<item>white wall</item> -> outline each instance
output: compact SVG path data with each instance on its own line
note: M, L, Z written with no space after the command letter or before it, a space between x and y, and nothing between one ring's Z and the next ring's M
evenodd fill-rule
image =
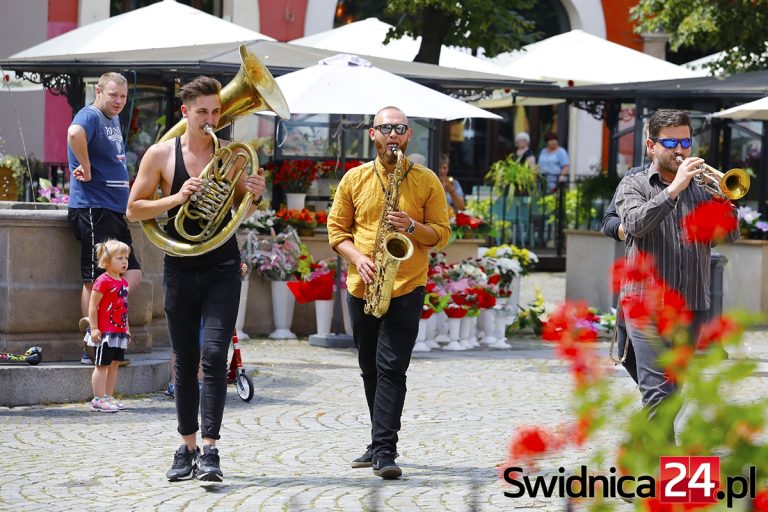
M79 0L78 19L78 26L82 26L105 19L110 18L110 4L109 0Z
M258 0L224 0L222 14L223 19L237 24L254 31L261 32L260 27L260 14Z
M333 29L333 24L335 16L335 11L337 4L337 0L308 0L307 11L305 18L304 36L307 36Z
M19 156L23 156L22 133L28 154L33 154L38 158L42 158L44 154L43 128L44 124L44 91L18 92L9 92L0 84L0 137L5 140L0 145L0 152ZM48 4L47 0L0 0L0 53L5 58L46 40Z

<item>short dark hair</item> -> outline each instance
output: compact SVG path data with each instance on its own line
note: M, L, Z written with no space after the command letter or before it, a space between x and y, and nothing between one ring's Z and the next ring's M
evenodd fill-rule
M683 111L673 110L658 110L653 113L649 120L649 139L657 138L662 128L667 127L687 126L691 134L693 133L691 121L687 113Z
M559 142L559 139L556 133L552 132L549 132L544 138L545 142L547 142L551 140L558 140Z
M217 80L213 78L205 76L199 76L197 77L180 88L179 96L182 101L182 103L187 104L198 97L204 96L219 95L221 90L221 83Z

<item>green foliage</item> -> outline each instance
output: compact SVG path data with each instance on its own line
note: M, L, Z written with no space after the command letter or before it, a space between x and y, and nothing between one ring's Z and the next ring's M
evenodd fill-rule
M587 226L590 219L594 218L597 214L597 210L591 206L591 201L586 207L581 200L581 192L577 189L571 189L566 192L565 197L565 224L564 229L575 229L581 226ZM538 203L545 211L550 213L546 220L546 224L552 224L556 222L557 210L557 194L548 194L538 200Z
M640 0L637 5L630 10L631 19L636 22L637 33L662 31L670 34L670 47L675 52L682 46L692 47L708 52L716 49L725 51L724 57L709 65L711 72L721 68L727 74L739 72L768 69L768 53L765 48L768 37L768 0Z
M536 4L535 0L466 0L459 2L452 0L389 0L385 12L388 16L397 17L398 21L396 25L387 35L385 42L405 36L417 37L422 35L422 46L416 61L438 64L440 44L474 48L482 47L486 55L491 57L504 52L516 49L523 45L534 42L539 35L534 33L534 24L523 16L522 10L531 8ZM422 57L426 46L432 46L436 53L430 52L427 58Z
M529 194L536 189L539 174L537 170L530 167L527 164L518 162L516 154L510 153L507 157L492 164L489 171L485 176L485 180L490 183L496 188L501 189L506 186L510 186L510 194L521 193Z

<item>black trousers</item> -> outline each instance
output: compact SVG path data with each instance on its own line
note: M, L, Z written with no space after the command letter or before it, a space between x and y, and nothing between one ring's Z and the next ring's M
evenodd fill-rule
M164 274L165 308L172 347L175 355L175 398L179 434L184 435L194 434L199 430L198 407L202 420L202 436L218 440L226 398L227 355L237 316L241 284L238 261L232 260L209 269L201 270L183 270L166 266ZM202 343L202 365L204 380L201 397L197 379L198 368L201 360L201 321L203 326Z
M358 359L371 421L372 452L375 456L385 454L394 456L401 426L401 418L406 392L406 372L409 366L412 352L418 332L419 321L424 299L424 287L419 287L408 294L392 299L388 311L380 318L365 314L363 308L366 301L349 295L348 302L353 331L353 339L358 352Z

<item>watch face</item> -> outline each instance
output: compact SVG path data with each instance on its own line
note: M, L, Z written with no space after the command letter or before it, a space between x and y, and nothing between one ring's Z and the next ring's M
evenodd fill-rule
M406 231L408 234L412 234L415 230L415 222L412 221L412 222Z

